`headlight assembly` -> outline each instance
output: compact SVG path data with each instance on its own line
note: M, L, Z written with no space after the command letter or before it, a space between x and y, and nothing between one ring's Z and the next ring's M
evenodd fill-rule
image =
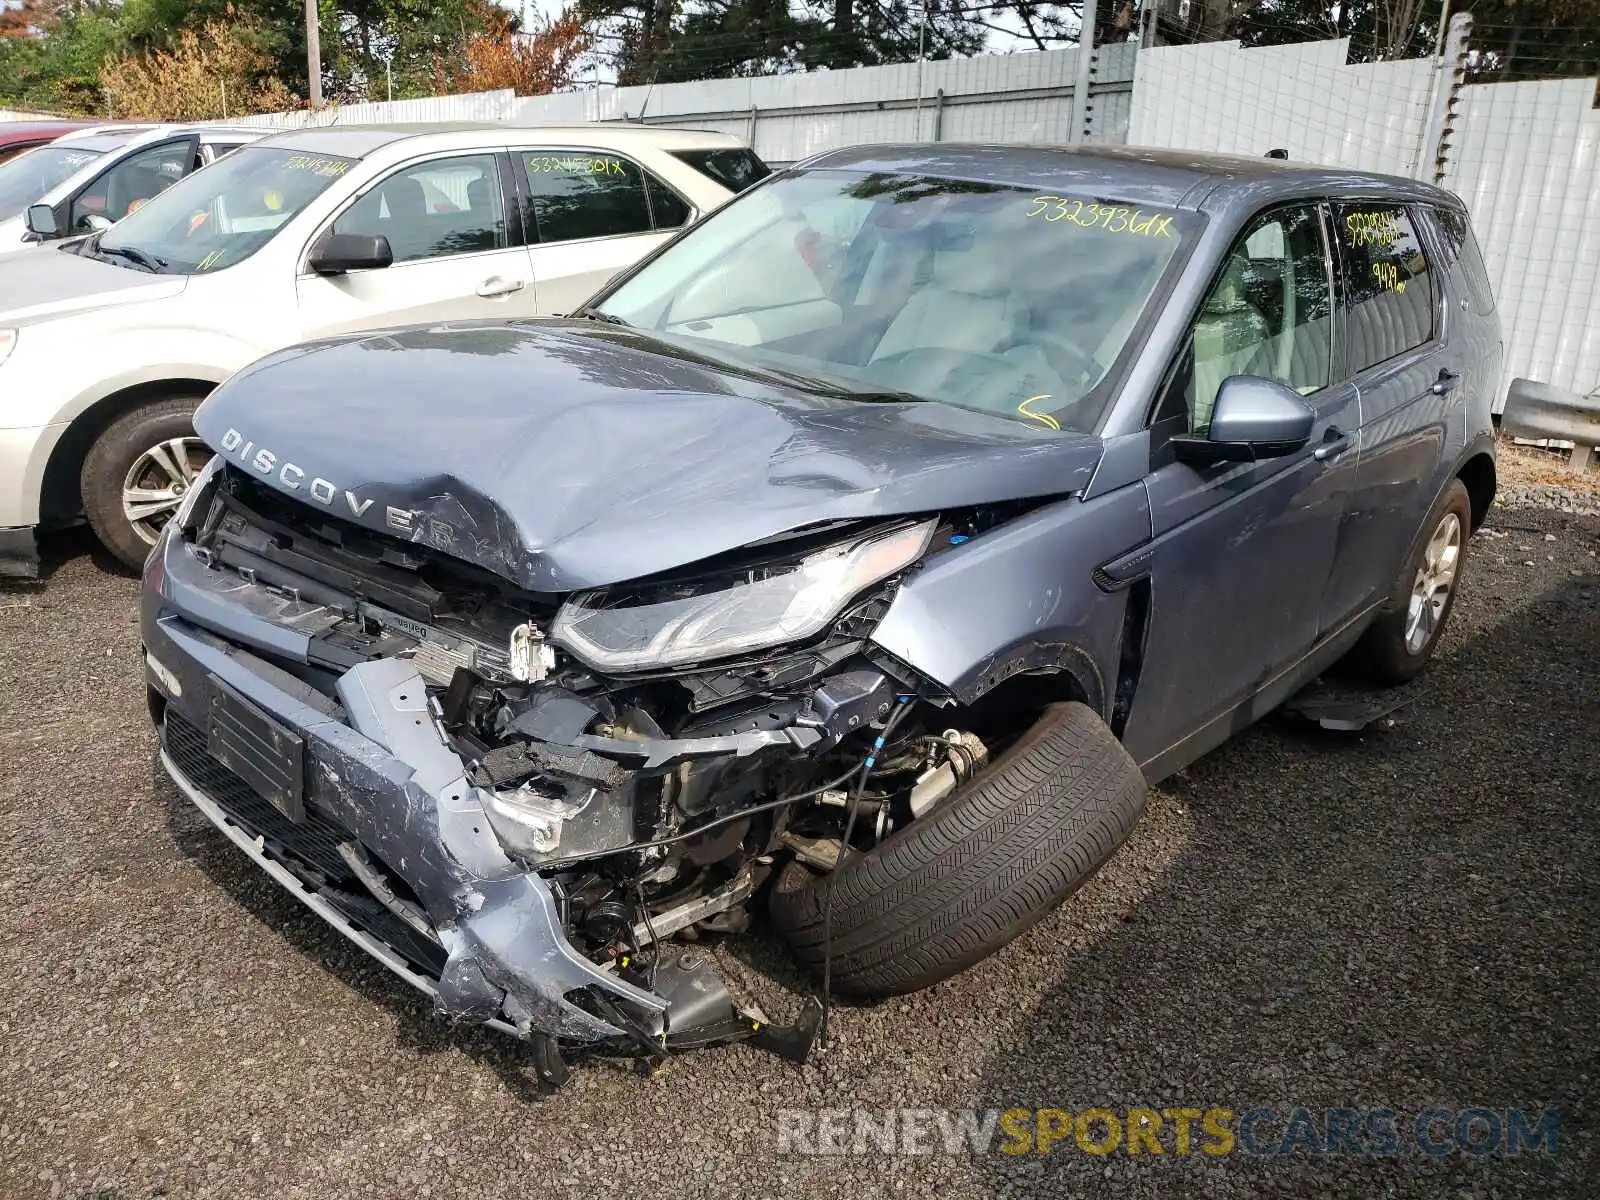
M551 640L597 670L621 672L675 666L749 652L809 638L824 629L855 595L917 561L925 551L937 522L929 521L820 550L800 560L713 579L639 589L613 588L576 595L562 607L551 628Z

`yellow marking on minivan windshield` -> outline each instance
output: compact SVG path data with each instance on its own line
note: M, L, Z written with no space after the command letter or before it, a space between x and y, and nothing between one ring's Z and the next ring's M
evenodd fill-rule
M351 166L350 162L313 155L299 154L288 158L284 164L285 168L292 171L304 171L328 177L338 177L347 172Z

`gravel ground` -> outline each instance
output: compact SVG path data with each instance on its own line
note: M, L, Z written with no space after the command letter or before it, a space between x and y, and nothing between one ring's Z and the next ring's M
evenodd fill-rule
M838 1012L835 1047L802 1070L742 1047L675 1059L649 1080L603 1064L583 1068L565 1092L540 1097L521 1047L489 1033L441 1029L419 1000L287 898L156 778L138 663L134 581L108 573L79 538L60 544L45 582L0 593L0 1197L123 1200L154 1196L779 1196L1212 1195L1502 1197L1596 1194L1594 1085L1600 1072L1600 783L1594 764L1600 712L1600 520L1575 512L1500 507L1477 542L1446 644L1418 695L1389 728L1352 738L1309 733L1280 718L1247 732L1159 790L1133 838L1083 892L1003 953L943 986L902 1001ZM776 1152L780 1109L917 1107L1350 1107L1563 1109L1556 1156L1249 1157L1086 1155L1065 1142L1046 1158L975 1155L808 1157ZM764 937L750 934L720 951L730 975L778 1017L794 1011L804 988Z
M1537 507L1565 513L1583 515L1600 515L1600 467L1593 463L1581 473L1568 470L1568 453L1563 450L1551 451L1502 440L1499 451L1498 470L1498 500L1505 507Z

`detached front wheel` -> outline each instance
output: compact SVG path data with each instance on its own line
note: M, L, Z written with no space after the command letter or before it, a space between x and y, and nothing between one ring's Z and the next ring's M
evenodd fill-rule
M930 811L864 854L850 854L841 868L821 878L794 862L779 876L771 900L771 913L802 966L822 970L828 892L832 889L832 979L840 993L865 998L911 993L951 977L1013 940L1086 882L1131 832L1144 806L1147 785L1137 766L1105 724L1085 704L1065 703L1048 707L1031 729L989 768Z
M212 453L194 433L191 419L199 400L192 397L176 397L143 405L113 422L92 445L83 463L80 481L85 517L102 543L120 562L136 570L140 568L164 526L175 514L195 477Z

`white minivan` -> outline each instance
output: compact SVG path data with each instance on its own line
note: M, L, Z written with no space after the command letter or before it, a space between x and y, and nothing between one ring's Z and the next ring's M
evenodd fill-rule
M190 414L207 391L256 358L290 344L344 332L421 322L570 313L607 280L769 171L731 135L629 125L541 128L416 126L328 128L277 134L245 147L155 196L111 228L67 245L0 257L0 576L37 571L36 530L86 518L107 548L127 565L138 565L209 453L192 434ZM53 209L35 206L29 222L48 237Z

